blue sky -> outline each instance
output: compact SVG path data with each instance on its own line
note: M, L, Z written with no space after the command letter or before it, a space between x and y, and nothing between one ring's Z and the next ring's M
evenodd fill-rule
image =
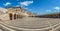
M48 14L58 12L60 12L60 0L0 0L0 7L4 7L2 8L9 6L20 6L24 8L28 11L39 14Z

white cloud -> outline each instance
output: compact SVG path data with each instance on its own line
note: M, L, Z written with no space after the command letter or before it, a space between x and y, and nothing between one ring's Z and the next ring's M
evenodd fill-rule
M46 12L51 12L51 10L46 10Z
M59 10L60 8L60 7L56 7L53 9Z
M12 3L8 2L3 5L7 6L11 4Z
M29 10L27 9L30 9L25 7L24 9Z
M27 6L33 3L33 1L23 1L25 2L21 2L19 3L23 6Z

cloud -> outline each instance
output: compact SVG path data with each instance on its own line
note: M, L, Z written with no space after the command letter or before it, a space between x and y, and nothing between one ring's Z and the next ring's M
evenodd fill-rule
M46 12L51 12L51 10L46 10Z
M25 7L24 9L28 10L30 8Z
M23 6L27 6L33 3L33 1L23 1L25 2L21 2L19 3Z
M12 3L8 2L3 5L7 6L11 4Z
M53 9L59 10L60 8L60 7L56 7Z

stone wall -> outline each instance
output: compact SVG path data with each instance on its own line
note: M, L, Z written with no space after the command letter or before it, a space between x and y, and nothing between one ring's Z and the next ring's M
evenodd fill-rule
M3 20L10 20L9 15L7 14L2 14L1 16L0 14L0 19Z

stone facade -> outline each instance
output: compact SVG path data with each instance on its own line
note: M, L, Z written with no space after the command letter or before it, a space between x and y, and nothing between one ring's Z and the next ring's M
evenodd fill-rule
M11 19L12 17L17 18L28 17L29 16L25 10L20 7L14 7L10 8L6 8L8 9L7 13L10 15Z
M8 20L12 20L12 19L19 19L19 18L28 17L30 16L32 17L32 16L36 16L36 14L34 14L32 12L26 12L25 9L21 8L21 7L10 7L10 8L7 8L7 10L6 13L1 16L1 19L3 18L3 19L6 18L6 19L8 18ZM5 16L5 17L4 16ZM4 17L4 18L3 17Z

